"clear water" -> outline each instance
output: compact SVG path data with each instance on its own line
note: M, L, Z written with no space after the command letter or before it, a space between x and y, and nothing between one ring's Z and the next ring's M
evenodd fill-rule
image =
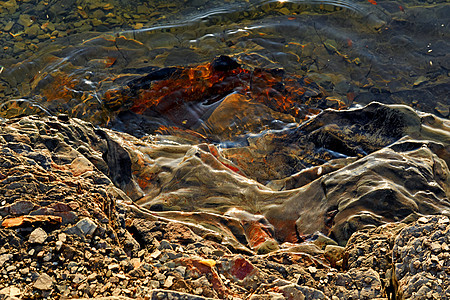
M121 85L126 81L117 78L135 74L144 74L155 67L192 66L209 62L218 55L231 55L248 68L282 68L291 74L306 76L323 87L329 97L335 97L348 106L367 103L374 100L386 103L401 103L447 118L449 114L449 32L450 4L444 1L302 1L159 1L143 2L64 0L50 1L11 1L1 2L2 30L0 38L3 48L0 54L0 91L2 115L6 117L31 113L53 114L62 112L103 125L111 120L112 114L102 106L103 96L106 91Z

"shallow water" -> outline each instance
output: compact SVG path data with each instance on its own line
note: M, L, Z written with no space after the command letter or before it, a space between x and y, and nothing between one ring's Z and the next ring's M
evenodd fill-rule
M443 1L426 2L406 1L299 1L208 1L202 0L166 2L162 1L142 2L133 5L124 1L11 1L1 2L2 26L1 41L4 48L0 55L2 112L4 116L41 112L47 114L63 112L104 125L111 119L111 113L104 109L103 96L106 90L123 85L126 80L117 78L126 74L144 74L157 67L184 66L208 63L217 55L231 55L248 68L282 68L293 75L306 76L324 88L328 96L337 98L348 106L368 103L374 100L385 103L401 103L445 117L449 116L449 4Z

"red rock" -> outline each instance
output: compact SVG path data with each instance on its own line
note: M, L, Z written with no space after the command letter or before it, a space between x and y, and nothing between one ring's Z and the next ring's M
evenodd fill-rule
M61 217L63 226L65 224L73 223L72 224L76 222L78 218L78 215L72 211L57 211L61 209L61 207L57 205L60 203L56 203L56 205L51 205L57 208L56 209L49 207L45 207L39 208L39 209L32 212L31 215L35 216L42 215L49 215ZM65 205L65 207L66 207L70 210L69 206Z
M199 241L200 239L189 227L185 225L178 222L168 222L166 228L167 239L171 240L172 241L184 244L193 243Z
M247 260L243 257L242 256L238 256L233 259L233 260L232 264L229 270L229 273L233 276L240 280L242 280L246 278L247 277L254 275L257 271L257 269Z
M72 208L68 205L64 203L58 202L53 204L52 204L47 207L53 208L56 212L67 212L72 211Z
M240 223L243 227L248 246L254 250L258 251L259 254L264 254L279 249L277 241L273 237L274 228L267 220L264 216L260 215L255 215L245 211L234 208L225 213L227 215L239 219Z

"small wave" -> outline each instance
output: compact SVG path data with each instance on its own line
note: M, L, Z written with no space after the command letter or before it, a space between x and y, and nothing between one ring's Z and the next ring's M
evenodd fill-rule
M366 5L362 5L352 1L340 0L287 0L283 1L277 0L267 0L249 4L244 4L240 3L232 6L211 9L202 11L198 13L190 14L183 16L182 19L177 19L145 28L121 31L119 34L127 34L139 32L146 32L161 31L198 25L199 22L219 25L230 21L235 22L239 22L245 20L252 20L263 19L272 12L282 7L279 5L291 6L292 10L292 14L308 11L321 6L330 6L347 10L353 13L367 23L378 23L383 22L387 14L381 8ZM291 5L301 5L301 11L297 10ZM330 10L323 10L324 14ZM268 6L271 6L265 9L261 9ZM307 6L313 6L309 9Z

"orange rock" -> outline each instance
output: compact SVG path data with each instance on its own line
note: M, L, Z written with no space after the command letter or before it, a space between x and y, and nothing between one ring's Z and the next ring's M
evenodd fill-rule
M83 157L76 157L78 158L74 159L70 165L70 169L72 172L74 176L79 176L84 173L86 172L93 171L94 169L93 165L90 161Z
M9 228L34 225L38 223L45 223L51 225L56 225L61 223L62 222L62 218L58 216L42 215L39 215L35 216L22 216L14 218L10 218L6 219L2 222L2 227Z

